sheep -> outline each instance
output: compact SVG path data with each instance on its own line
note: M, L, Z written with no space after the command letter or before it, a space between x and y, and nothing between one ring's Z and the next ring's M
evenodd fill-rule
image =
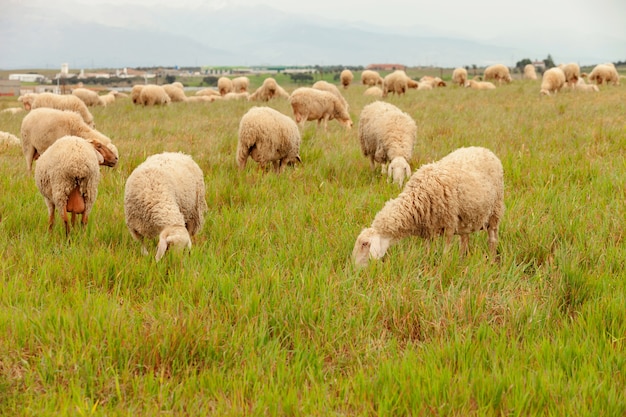
M462 67L457 67L459 68L455 68L452 74L452 82L457 85L461 87L465 86L466 83L468 79L468 74L466 69Z
M158 238L156 257L157 262L162 258L168 249L191 249L191 238L202 229L205 214L208 209L205 197L205 186L202 170L190 155L178 152L166 152L150 156L132 171L125 184L124 201L125 221L131 236L141 243L141 250L144 255L148 254L144 240Z
M383 92L381 88L377 86L373 86L368 88L364 91L364 95L369 96L377 97L378 98L382 98L383 96Z
M249 100L250 93L246 92L231 92L222 96L223 100Z
M231 79L226 77L220 77L217 84L220 95L224 96L224 95L233 91L233 83Z
M21 127L22 147L28 171L31 170L33 160L37 160L55 141L64 136L70 135L80 137L88 141L95 140L106 147L102 151L104 158L102 164L112 167L116 165L119 157L118 151L109 138L86 124L79 115L73 112L46 108L38 108L31 111L22 121Z
M342 85L345 90L349 87L353 80L353 73L348 69L344 69L340 74L340 80Z
M358 267L367 265L369 258L381 259L389 247L403 237L414 235L430 240L440 235L444 235L446 239L446 249L455 234L460 236L460 247L462 255L468 252L469 233L485 229L488 233L489 251L495 258L498 239L498 227L504 213L504 185L502 164L496 155L486 148L478 147L459 148L436 162L424 165L413 174L398 197L388 201L376 215L370 227L363 229L356 240L352 254L353 260Z
M200 96L221 96L219 92L214 89L209 87L210 88L205 88L197 91L195 94L195 95Z
M195 96L191 96L187 97L187 102L211 102L222 99L222 96L196 95Z
M133 86L130 93L130 97L134 105L135 104L140 104L139 100L141 92L144 86L145 85L138 84L134 85Z
M448 85L442 79L438 77L428 76L423 76L420 80L420 84L429 84L432 88L439 87L444 87Z
M558 66L562 69L565 76L565 81L568 87L574 87L580 78L580 69L577 63L570 63Z
M28 111L31 110L33 101L37 95L36 93L26 93L24 94L23 94L18 97L18 101L22 103L24 110Z
M16 114L24 111L24 108L20 107L8 107L10 108L6 108L0 111L0 113L7 114L15 115Z
M151 84L147 84L142 87L140 92L139 97L136 103L144 106L163 105L169 105L171 101L170 97L162 86Z
M394 183L401 187L405 179L411 175L411 169L408 162L411 158L416 138L417 128L415 121L406 113L401 111L398 107L383 101L375 101L365 106L361 112L358 128L358 135L363 155L369 157L372 170L376 168L376 163L381 164L381 172L388 175L390 181L392 178Z
M296 122L303 128L305 121L318 120L318 125L323 121L324 130L326 130L328 120L335 119L349 130L352 126L352 121L348 112L340 100L332 93L317 89L306 87L300 87L293 91L289 99L294 115Z
M279 97L287 99L289 98L289 94L276 82L274 78L269 77L264 80L262 84L254 93L249 96L249 101L261 101L266 102L274 98Z
M586 84L583 78L579 78L577 83L573 85L573 89L578 91L589 92L599 92L599 88L597 85L593 84Z
M46 203L49 217L48 224L48 231L53 231L55 208L57 209L65 225L66 236L69 236L70 228L68 220L68 213L71 213L71 224L75 225L76 215L81 214L81 222L84 227L87 223L89 215L98 193L98 184L100 179L99 162L101 156L98 150L94 149L93 144L75 136L64 136L56 141L41 155L35 169L35 182Z
M103 105L99 96L96 92L86 88L80 87L72 90L72 94L80 99L84 102L86 106L90 107Z
M504 65L500 64L496 64L489 66L485 69L484 74L484 80L487 81L493 80L498 82L499 85L503 82L509 83L513 80L511 79L509 68Z
M523 77L524 79L533 80L537 80L537 76L535 68L536 67L532 64L527 64L524 66L523 73Z
M8 132L6 132L0 131L0 151L4 151L10 147L16 146L20 146L21 140L14 135Z
M466 88L470 88L480 90L488 90L495 89L496 87L493 83L486 81L485 81L468 80L466 84L465 85Z
M605 83L608 85L609 83L615 86L620 85L618 72L613 64L597 64L588 76L588 78L591 82L595 82L597 85L601 85Z
M249 78L245 76L240 76L242 77L237 77L232 80L233 88L233 92L236 93L247 93L250 83Z
M293 119L269 107L254 107L249 109L240 120L236 161L240 169L244 169L249 156L263 168L269 163L272 163L276 172L281 172L287 164L292 164L296 162L301 162L299 151L301 140L300 131Z
M349 111L349 105L347 101L343 96L339 90L335 85L323 80L315 82L312 86L312 88L330 92L334 94L342 103L347 111Z
M112 91L109 92L109 93L101 95L98 96L100 101L101 105L106 107L107 106L113 103L116 99L117 91Z
M565 74L562 69L557 67L553 67L544 72L540 89L540 94L549 96L556 93L562 89L566 82Z
M397 70L384 77L383 82L383 97L386 97L389 92L399 95L404 94L408 88L408 82L409 78L403 70Z
M382 89L383 83L383 79L378 72L371 70L364 70L361 74L361 84L368 86L380 86Z
M172 84L165 84L161 86L169 97L171 102L184 102L188 100L183 89L178 84L183 85L179 83L176 85Z
M91 127L95 127L94 118L82 100L75 96L71 95L61 95L49 93L42 93L40 94L35 94L29 109L35 109L43 107L61 110L70 110L80 114L84 121Z

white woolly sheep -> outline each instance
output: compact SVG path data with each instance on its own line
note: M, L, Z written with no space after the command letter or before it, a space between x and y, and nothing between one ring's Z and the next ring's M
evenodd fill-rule
M137 103L144 106L165 105L170 105L171 99L164 88L159 85L149 84L143 86L140 91L139 96Z
M398 197L388 201L376 215L370 227L363 229L356 240L352 254L355 265L365 266L370 258L381 259L385 254L388 248L402 238L413 235L431 240L437 236L444 235L448 246L454 235L460 235L460 251L464 254L468 251L469 233L481 230L487 230L490 254L495 258L498 239L498 227L504 213L504 190L503 169L500 160L489 150L479 147L459 148L437 162L424 165L413 174Z
M593 84L586 84L583 78L579 78L578 81L573 87L574 90L585 92L599 92L599 88L597 85Z
M219 77L217 85L219 93L223 96L228 93L233 92L233 83L231 79L227 77Z
M27 170L31 170L32 162L37 159L58 139L65 136L77 136L89 141L96 141L106 147L102 151L104 158L101 164L111 166L116 166L119 155L118 150L108 137L87 125L77 113L48 108L38 108L31 111L22 121L21 129L22 149L26 160Z
M22 107L8 107L10 108L6 108L0 111L0 113L2 113L14 115L16 114L24 111L24 108Z
M265 169L268 164L272 164L276 172L281 172L286 165L301 161L299 154L301 139L300 132L294 120L278 111L268 107L252 107L245 113L240 122L238 136L238 141L236 161L240 169L244 169L249 156Z
M512 81L510 74L509 68L502 64L496 64L489 66L485 70L483 76L485 81L493 80L498 82L500 85L502 82L509 83Z
M381 164L381 172L388 175L390 179L400 187L411 174L410 162L412 155L417 133L417 125L411 116L389 103L381 101L376 101L365 106L361 112L358 128L358 135L363 155L370 159L370 165L373 171L377 163Z
M94 118L82 100L75 96L71 95L62 95L50 93L42 93L40 94L35 94L30 105L30 109L35 109L44 107L47 108L51 108L61 110L69 110L78 113L89 126L95 127Z
M18 138L14 135L8 132L4 132L0 131L0 151L4 151L10 147L14 147L20 146L21 142L19 138Z
M33 101L37 95L36 93L26 93L18 97L18 101L22 103L24 110L28 111L31 110Z
M98 150L90 143L81 138L73 136L64 136L56 141L41 155L35 169L35 182L46 203L49 217L48 226L49 231L53 231L55 208L59 211L65 225L66 236L69 236L70 228L67 214L71 212L71 224L75 225L76 215L81 214L83 227L87 224L89 215L98 193L98 184L100 179L99 162L101 156Z
M218 100L222 100L222 96L218 95L217 96L201 95L196 95L194 96L188 96L186 101L189 102L212 102Z
M568 87L573 87L577 83L580 78L580 67L575 63L567 63L569 64L559 65L562 70L565 76L565 81Z
M118 94L117 91L112 90L106 94L100 95L98 96L100 101L101 105L105 106L105 107L115 102L117 94Z
M196 91L195 95L200 96L221 96L219 92L216 90L210 87Z
M371 96L379 98L383 98L383 92L381 88L377 86L373 86L368 88L364 91L364 95L367 96Z
M294 115L296 121L302 128L306 121L317 120L318 126L322 121L324 129L326 131L328 120L336 119L340 123L349 129L352 127L352 121L348 112L345 108L343 104L333 93L317 89L306 87L300 87L293 91L289 99Z
M250 82L249 78L245 76L239 76L241 77L237 77L232 80L233 88L233 92L236 93L247 93L249 88Z
M348 88L352 82L354 77L352 72L348 69L344 69L340 74L340 80L342 85L344 89Z
M556 93L562 89L566 82L565 75L562 69L557 67L553 67L544 72L540 89L540 95L550 95Z
M384 77L383 82L383 97L386 97L389 92L399 95L404 94L408 88L408 82L410 79L403 70L397 70Z
M537 76L535 68L536 67L532 64L527 64L524 66L523 73L523 79L533 80L537 80Z
M79 87L72 90L72 94L80 99L84 102L86 106L90 107L102 105L99 95L94 91L83 87Z
M468 80L466 84L465 85L466 88L470 88L480 90L488 90L495 89L496 87L493 83L486 81L485 81Z
M448 85L442 79L438 77L428 76L423 76L420 80L420 84L428 84L432 87L434 88L439 87L444 87Z
M618 72L613 64L597 64L588 76L588 78L591 82L595 82L597 85L601 85L605 83L615 85L615 86L620 84L619 80L620 78Z
M384 80L379 74L378 72L371 70L364 70L361 74L361 84L368 86L380 86L382 89Z
M278 84L274 78L269 77L264 80L262 84L254 93L249 96L249 101L261 101L266 102L274 98L278 97L288 99L290 95Z
M142 163L134 169L126 181L124 197L124 205L126 225L133 238L140 241L143 255L148 255L144 240L158 238L156 261L160 260L169 248L178 249L191 249L192 243L191 238L202 229L205 214L208 209L205 197L205 186L202 170L191 156L181 153L167 152L150 156Z
M250 93L246 92L231 92L222 96L223 100L249 100Z
M349 105L347 101L344 97L339 90L336 85L323 80L315 82L312 86L312 88L318 89L323 91L327 91L333 93L342 103L347 111L349 111Z
M183 102L188 101L181 83L175 84L166 84L162 85L162 86L166 93L169 97L171 102Z
M130 97L134 105L135 104L140 104L139 100L141 92L144 86L145 85L139 84L135 84L137 85L133 85L133 86L130 93Z
M464 87L468 79L468 74L466 69L462 67L457 67L459 68L455 68L452 74L452 82L457 85L461 87Z

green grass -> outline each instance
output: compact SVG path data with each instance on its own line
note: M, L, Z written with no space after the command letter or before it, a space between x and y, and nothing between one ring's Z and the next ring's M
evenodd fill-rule
M471 235L469 255L461 257L456 245L446 253L440 239L429 247L417 238L407 238L391 248L384 260L357 271L349 259L357 234L399 190L374 171L361 153L357 137L358 114L369 101L359 84L344 90L355 125L349 132L333 120L326 134L313 123L305 125L301 150L302 164L279 175L261 172L251 160L243 172L235 164L238 122L252 102L179 103L163 108L141 108L121 99L109 107L92 109L98 129L112 138L121 153L117 168L102 167L99 193L86 230L74 229L68 241L58 219L53 233L47 233L47 210L18 147L0 153L0 415L122 415L135 416L178 415L521 416L626 416L626 295L625 264L626 104L623 87L603 87L598 95L567 92L551 98L539 96L539 82L517 82L490 92L450 87L387 99L417 120L418 136L412 167L436 160L460 146L477 145L492 148L504 164L506 212L501 227L497 263L488 261L486 233ZM190 254L170 254L156 264L154 242L145 258L124 224L123 194L126 177L150 154L179 150L191 154L204 171L209 212ZM19 134L22 115L0 115L0 130ZM269 102L271 106L291 116L287 101ZM19 105L15 99L0 98L0 108Z

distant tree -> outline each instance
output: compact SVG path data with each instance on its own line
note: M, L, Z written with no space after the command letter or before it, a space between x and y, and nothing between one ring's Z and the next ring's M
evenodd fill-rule
M531 59L525 58L516 63L515 67L517 68L522 72L525 66L532 63Z
M546 69L552 68L556 66L550 54L548 54L547 58L543 60L543 61L545 65Z
M170 84L176 81L176 76L169 74L165 76L165 82L168 84Z
M207 85L210 86L217 86L217 84L218 78L214 76L206 76L205 78L204 76L202 83Z
M289 75L292 81L296 83L304 83L313 81L313 77L311 74L305 73L290 73Z

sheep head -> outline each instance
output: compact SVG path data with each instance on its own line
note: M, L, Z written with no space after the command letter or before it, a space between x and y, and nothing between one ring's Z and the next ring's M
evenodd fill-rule
M362 230L355 243L352 255L355 265L361 267L366 266L370 258L375 259L381 259L385 254L387 250L392 243L392 238L381 236L374 228L367 228Z
M95 150L98 157L99 164L108 166L113 167L117 164L118 160L118 152L116 147L112 144L105 145L95 139L91 139L87 142L91 143Z
M187 229L183 226L168 226L159 234L159 241L157 246L156 261L159 261L165 254L168 249L178 251L182 251L185 249L191 249L192 245L191 239Z
M394 158L388 165L387 170L388 179L391 180L401 188L405 179L411 177L411 168L405 158L399 156Z

